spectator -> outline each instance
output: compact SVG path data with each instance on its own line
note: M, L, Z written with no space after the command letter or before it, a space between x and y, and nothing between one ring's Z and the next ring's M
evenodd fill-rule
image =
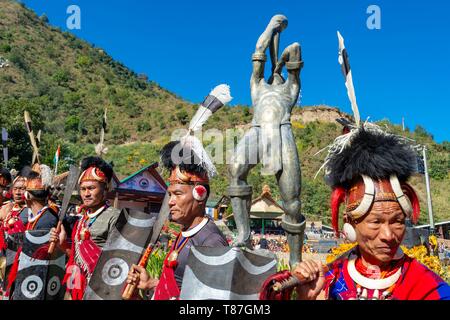
M269 249L268 241L267 240L265 235L261 238L260 243L260 248L263 249Z

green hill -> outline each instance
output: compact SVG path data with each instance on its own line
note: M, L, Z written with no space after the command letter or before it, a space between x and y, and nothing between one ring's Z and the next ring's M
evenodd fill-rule
M145 165L157 161L159 150L164 143L168 142L174 129L185 127L196 110L197 106L160 87L155 81L148 81L149 76L135 73L119 62L113 60L105 51L56 28L48 24L46 17L38 17L34 12L12 0L0 0L0 62L8 60L9 66L0 67L0 126L7 128L11 139L8 145L11 159L10 165L18 169L31 161L31 149L23 123L23 113L25 109L31 113L34 129L42 129L41 154L45 163L51 164L56 147L61 144L62 158L59 170L66 170L69 164L77 162L84 156L94 153L94 146L98 142L104 108L108 108L108 129L105 142L109 149L106 159L114 162L116 172L121 179ZM302 166L302 200L303 212L308 218L322 219L329 224L329 190L320 177L314 180L314 175L322 164L325 152L315 155L320 150L328 145L340 132L340 126L333 121L338 116L344 116L336 108L322 107L295 108L293 115L293 126ZM403 132L399 126L391 124L386 119L384 123L393 131L407 136L428 147L433 201L437 221L450 219L450 143L437 144L429 134L421 127ZM228 128L243 127L251 121L252 109L245 106L224 108L207 122L206 128L217 128L223 131ZM259 176L257 166L249 176L249 181L254 187L254 195L260 194L263 184L269 184L275 198L279 198L275 178ZM218 165L219 176L212 181L213 198L223 194L227 185L225 165ZM414 177L412 181L420 196L423 208L422 222L427 222L426 197L423 177Z

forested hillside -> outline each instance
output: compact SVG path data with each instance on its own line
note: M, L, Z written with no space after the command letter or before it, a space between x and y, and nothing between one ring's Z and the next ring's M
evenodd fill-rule
M23 112L27 109L31 114L34 128L42 130L41 154L44 163L51 164L57 146L61 145L60 171L67 169L69 164L78 162L82 157L94 153L94 147L99 141L102 117L105 107L108 111L108 124L105 142L109 150L105 159L113 161L115 170L120 179L146 165L158 161L158 154L162 145L169 141L173 130L186 127L197 106L160 87L151 75L137 74L109 56L107 52L50 25L46 17L38 17L34 12L12 0L0 0L0 125L8 130L10 137L8 144L10 156L10 167L18 169L31 161L32 151L24 125ZM324 183L321 175L314 179L315 174L323 162L326 152L315 154L332 142L341 132L340 126L334 120L337 116L346 116L334 107L295 108L292 119L293 127L302 167L302 203L304 215L329 223L330 217L328 201L330 190ZM436 144L423 127L403 130L387 120L379 123L392 131L406 136L428 147L429 162L434 210L438 221L450 219L450 142ZM224 107L207 122L206 129L215 128L223 132L231 128L244 128L252 119L252 109L247 106ZM259 194L264 184L269 185L275 198L279 198L275 178L261 176L257 166L249 176L249 183L253 185L255 196ZM213 197L221 197L227 186L226 166L218 164L219 176L212 181ZM423 210L421 222L427 223L426 196L423 176L413 177L412 183L419 193Z

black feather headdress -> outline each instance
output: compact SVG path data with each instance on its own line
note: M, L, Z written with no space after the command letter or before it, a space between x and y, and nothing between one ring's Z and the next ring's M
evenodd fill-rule
M0 177L1 177L3 181L4 179L5 185L10 184L12 180L11 173L5 168L0 168Z
M99 169L104 173L108 180L108 182L110 182L112 178L113 174L113 169L111 165L101 158L96 156L90 156L83 159L81 165L81 172L85 171L86 170L90 167L95 167Z
M171 170L177 166L179 166L180 170L203 175L207 173L206 169L200 165L201 161L199 158L188 145L182 145L180 141L171 141L163 147L160 153L161 161L165 169Z
M33 170L32 169L30 166L24 166L21 170L19 174L17 175L23 177L28 177Z
M378 179L389 178L393 173L402 181L406 181L417 169L417 160L415 151L407 140L403 137L388 133L384 131L376 125L370 123L366 123L359 128L353 129L348 133L338 137L329 148L329 152L324 164L326 182L333 187L340 185L347 186L353 180L364 174L374 179Z

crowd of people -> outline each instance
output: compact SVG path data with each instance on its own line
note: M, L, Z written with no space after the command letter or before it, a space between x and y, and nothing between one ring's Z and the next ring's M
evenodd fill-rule
M273 252L289 252L289 247L287 243L287 239L285 235L263 234L256 233L252 233L252 244L253 248L258 249L265 249L269 250Z

